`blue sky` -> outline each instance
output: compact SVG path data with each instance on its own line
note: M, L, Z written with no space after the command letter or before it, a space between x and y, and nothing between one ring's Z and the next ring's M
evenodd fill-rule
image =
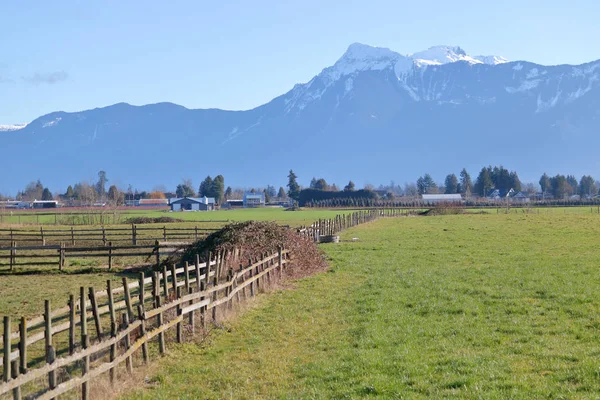
M419 51L438 44L459 45L471 55L488 54L502 55L510 60L527 60L544 64L576 64L599 59L600 3L596 0L546 1L536 0L473 1L465 0L444 1L352 0L330 2L311 0L295 1L124 1L8 0L0 2L0 124L28 122L39 116L56 110L73 111L104 106L123 101L138 105L163 101L170 101L192 108L248 109L262 104L292 88L295 83L305 82L338 59L350 43L358 42L390 48L403 54Z

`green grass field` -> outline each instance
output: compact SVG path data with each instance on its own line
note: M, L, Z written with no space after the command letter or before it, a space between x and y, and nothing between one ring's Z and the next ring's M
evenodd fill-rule
M151 385L126 393L125 398L169 399L224 398L246 399L263 398L490 398L494 399L569 398L597 398L600 391L600 328L598 283L600 258L597 245L600 234L600 215L569 215L545 214L526 215L514 214L417 217L382 220L343 232L342 239L360 238L356 241L323 246L332 266L329 272L295 282L294 288L259 297L256 304L202 344L169 345L170 354L152 366Z

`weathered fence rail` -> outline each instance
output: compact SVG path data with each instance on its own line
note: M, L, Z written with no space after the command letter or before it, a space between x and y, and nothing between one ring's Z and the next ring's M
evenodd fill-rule
M288 251L280 249L259 259L236 265L236 252L220 253L214 256L207 255L208 263L185 264L182 268L166 267L150 276L141 273L138 282L129 283L124 277L122 287L114 288L109 280L105 291L97 292L92 288L81 287L78 300L71 294L67 307L52 311L49 300L45 302L44 315L30 320L20 319L18 330L13 332L10 317L4 317L4 334L0 339L3 344L1 365L3 370L0 396L11 393L15 399L28 398L51 399L73 390L80 390L82 399L89 399L89 381L107 372L112 383L124 372L131 373L135 364L133 357L141 351L141 363L149 362L148 341L157 337L160 354L165 352L167 331L176 327L175 341L182 342L185 332L195 333L197 321L204 330L210 321L217 322L221 311L232 308L234 304L257 294L259 290L282 276L289 259ZM28 353L32 346L43 341L43 362L32 363ZM125 362L125 371L117 370ZM68 355L57 357L60 352ZM107 302L101 306L102 299Z
M141 243L152 243L157 240L165 241L172 240L198 240L217 230L213 228L189 227L169 227L165 225L161 227L141 227L132 223L131 227L110 227L82 229L76 229L72 227L68 229L50 229L42 227L34 230L30 229L4 228L0 229L0 244L13 242L42 245L67 243L74 246L78 243L100 243L105 244L109 242L128 242L134 245Z
M156 265L160 265L161 256L167 256L180 251L182 246L189 243L183 242L161 242L156 240L154 244L142 245L114 245L109 241L106 245L85 247L81 246L75 247L60 245L49 245L39 246L31 245L19 246L17 242L13 242L7 247L3 247L0 243L0 267L7 267L11 270L18 266L56 266L60 270L68 264L68 259L93 258L107 258L108 269L112 269L113 263L117 258L142 257L151 258Z

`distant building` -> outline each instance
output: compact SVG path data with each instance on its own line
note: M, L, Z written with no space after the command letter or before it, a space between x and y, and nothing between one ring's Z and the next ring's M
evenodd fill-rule
M142 199L138 200L136 205L142 207L164 207L169 206L169 200L167 199Z
M37 201L39 200L35 200L30 204L32 204L32 208L36 209L40 209L57 208L58 206L58 201L54 200L45 200Z
M252 208L265 206L265 200L264 193L246 193L244 196L243 203L243 207L246 208Z
M211 211L215 209L215 204L216 202L214 198L209 198L205 196L201 198L190 198L186 197L182 198L174 198L169 200L170 205L172 211Z
M516 193L515 195L511 197L511 201L515 202L516 203L529 203L530 201L530 197L525 193L521 191L521 192Z
M423 194L422 197L424 204L450 203L458 203L462 202L462 198L460 194Z
M242 199L228 199L223 205L224 208L232 209L233 208L242 208L244 205L244 200Z

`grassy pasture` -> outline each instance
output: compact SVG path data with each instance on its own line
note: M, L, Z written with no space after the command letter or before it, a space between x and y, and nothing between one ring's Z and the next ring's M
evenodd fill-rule
M600 392L600 336L599 298L598 289L600 254L596 247L600 236L600 215L589 214L495 214L418 217L381 220L346 231L341 239L360 238L357 242L323 245L332 266L329 272L293 283L295 288L260 297L254 306L202 344L170 345L170 354L151 367L154 372L147 387L130 391L124 398L170 399L221 398L493 398L596 398Z

